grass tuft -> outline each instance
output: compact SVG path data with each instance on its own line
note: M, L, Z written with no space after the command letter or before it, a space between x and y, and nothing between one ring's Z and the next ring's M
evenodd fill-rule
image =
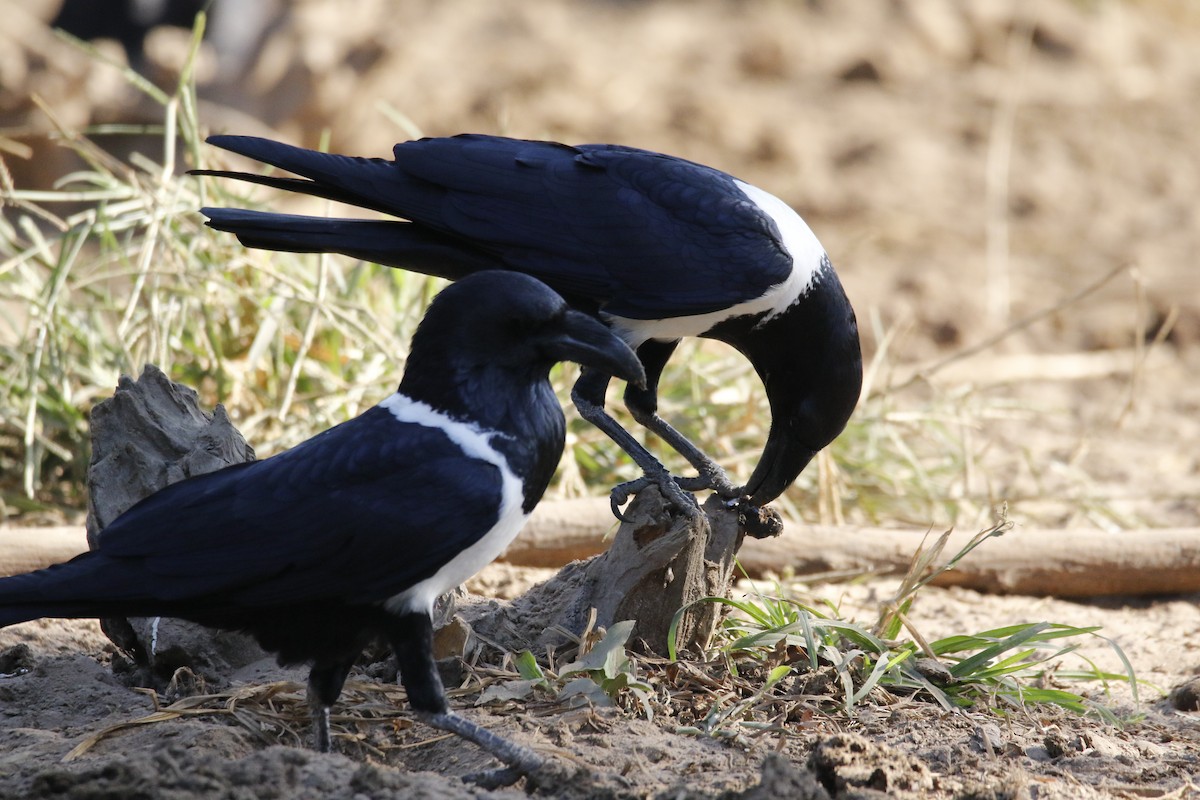
M732 691L716 698L701 725L683 726L689 732L720 736L736 736L738 720L767 716L781 704L806 702L816 708L852 715L856 706L866 703L892 704L902 695L933 702L945 710L974 709L1004 714L1044 704L1118 723L1117 713L1072 688L1080 683L1128 683L1136 703L1139 686L1131 663L1116 643L1098 634L1099 627L1080 627L1044 621L1020 623L926 641L910 616L921 589L989 539L1003 534L1011 526L1002 515L1000 521L980 533L938 567L947 534L916 553L893 598L883 603L878 620L872 627L844 618L836 605L826 600L812 605L788 596L778 585L774 594L759 593L748 599L709 597L698 602L718 604L729 610L709 655L727 671L726 683L749 687L740 694ZM1121 672L1106 671L1076 653L1082 639L1101 638L1121 661ZM1064 659L1073 654L1083 664L1074 670L1063 669ZM669 660L678 658L671 636Z

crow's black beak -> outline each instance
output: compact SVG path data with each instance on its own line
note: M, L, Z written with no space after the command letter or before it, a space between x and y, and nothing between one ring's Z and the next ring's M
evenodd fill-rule
M572 361L644 388L646 380L643 366L632 349L607 326L589 315L573 310L567 310L562 319L562 324L554 329L545 345L546 352L558 361Z
M816 454L816 450L809 449L798 442L797 437L785 420L773 419L768 440L761 457L744 490L749 497L749 503L754 506L762 506L774 500L787 489Z

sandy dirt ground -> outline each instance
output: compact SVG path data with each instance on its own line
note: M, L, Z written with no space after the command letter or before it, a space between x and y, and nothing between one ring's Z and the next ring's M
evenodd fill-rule
M552 2L486 4L460 0L358 3L353 14L332 0L299 1L243 77L221 84L214 67L201 113L215 132L268 133L313 146L328 132L331 150L381 156L399 138L470 130L567 141L615 141L674 153L726 169L783 197L803 214L831 254L858 312L875 390L898 386L914 371L1007 332L997 343L893 394L900 412L949 402L964 410L970 468L953 485L956 502L895 525L978 524L1003 500L1017 523L1126 529L1134 552L1139 528L1200 525L1200 202L1200 11L1188 0L1004 2ZM559 797L813 797L1068 798L1200 797L1200 720L1162 695L1200 674L1200 597L1122 598L1094 604L927 589L909 615L927 637L1040 620L1097 626L1127 654L1143 683L1138 704L1119 683L1091 690L1125 721L1119 726L1050 709L948 713L917 699L804 716L777 732L720 739L676 734L681 718L614 710L472 706L478 695L463 694L464 712L571 768L571 775L546 778L539 791ZM201 713L127 726L70 761L63 757L96 733L150 716L154 703L112 673L112 650L93 622L23 624L0 635L0 797L488 797L455 777L487 764L474 750L390 715L350 726L335 755L312 754L285 724L263 725L261 714ZM18 185L34 185L63 165L39 138L35 93L71 126L143 113L121 82L45 37L22 4L0 3L10 27L0 35L0 125L21 130L39 157L11 167ZM877 581L797 588L871 620L893 586ZM302 678L262 662L245 668L214 691ZM147 43L151 69L169 77L181 35L160 30ZM1105 670L1121 669L1110 647L1098 639L1084 650ZM377 695L365 687L347 700L369 705Z
M488 727L531 747L565 769L537 789L546 796L641 798L828 797L1071 798L1191 797L1200 791L1200 731L1195 714L1176 709L1159 692L1193 678L1200 655L1198 597L1082 604L1046 598L1002 597L955 589L924 591L910 617L930 637L1036 620L1102 626L1102 633L1125 650L1142 682L1137 703L1126 683L1092 684L1085 693L1126 720L1120 726L1036 705L1001 715L987 710L948 712L916 698L861 703L852 713L828 710L799 715L781 731L709 738L675 732L705 714L715 697L698 699L690 713L662 713L650 722L635 711L573 709L555 702L474 705L481 682L468 671L459 708ZM202 714L156 716L152 698L126 686L110 667L112 647L92 621L40 621L0 631L0 651L11 659L0 687L0 797L67 798L122 797L520 797L524 788L485 793L457 777L492 766L476 749L403 719L400 697L390 695L388 718L365 719L358 714L379 704L378 666L362 666L343 699L345 719L335 755L320 755L306 749L302 670L281 670L268 660L249 664L206 692L221 694ZM853 586L797 586L799 597L831 598L859 620L871 620L894 583L872 580ZM1119 672L1123 667L1108 642L1097 638L1078 652L1104 670ZM273 707L290 715L288 724L266 718L260 689L283 682ZM245 693L239 716L222 711L239 689ZM509 589L519 589L527 575L514 579L510 568L497 570ZM12 646L28 645L29 656L14 660ZM81 756L70 753L104 732ZM1087 666L1067 657L1065 670Z

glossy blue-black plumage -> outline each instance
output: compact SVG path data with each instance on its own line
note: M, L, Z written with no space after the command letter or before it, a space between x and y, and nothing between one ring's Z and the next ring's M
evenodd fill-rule
M68 562L32 573L0 579L0 626L42 617L175 616L215 627L247 631L284 663L311 663L308 691L318 750L331 749L329 712L365 643L378 636L391 643L412 708L429 724L471 739L509 766L487 779L494 784L511 782L542 763L536 755L450 712L433 658L430 611L434 598L499 554L541 496L562 453L566 424L547 377L554 363L567 358L641 384L646 377L634 353L599 321L572 309L543 283L525 275L494 271L469 276L439 294L418 327L398 393L362 415L265 461L242 464L176 483L136 504L100 532L95 549Z
M330 155L253 137L215 136L210 143L303 177L295 178L202 170L198 173L238 179L352 204L406 220L333 219L218 208L203 209L212 228L235 233L246 246L297 252L333 252L456 280L480 270L499 268L538 276L579 309L605 320L636 346L647 374L647 387L627 389L624 400L637 421L656 433L700 471L688 488L708 487L759 506L782 494L813 456L841 433L857 401L863 372L854 312L826 255L805 224L782 202L715 169L667 155L615 145L566 145L475 134L398 143L390 160ZM698 335L726 342L747 357L765 384L773 418L762 456L744 487L735 487L716 463L657 415L657 381L680 336ZM694 507L655 458L602 410L608 376L585 372L572 394L580 413L611 436L680 508ZM613 490L616 504L640 481Z
M440 296L419 328L399 392L421 406L411 421L401 421L385 403L264 461L241 464L174 484L134 505L99 534L97 549L47 570L0 580L0 626L43 616L175 616L256 631L259 611L309 604L340 610L380 604L420 582L489 533L500 517L503 501L502 469L493 458L482 457L438 425L465 427L502 454L503 466L522 482L517 513L528 513L543 493L563 448L564 420L547 378L551 365L564 357L607 366L640 381L641 371L633 353L599 323L573 310L542 284L524 276L492 271L459 283Z
M172 485L138 503L100 533L97 549L47 571L0 580L0 626L41 616L176 616L207 624L256 632L261 627L275 629L264 642L290 662L309 661L324 645L320 622L294 612L301 606L352 616L430 576L459 552L482 538L496 522L500 504L500 474L496 466L467 456L443 431L397 420L383 408L377 407L270 459L237 465ZM291 625L264 624L281 610L295 619Z
M392 161L320 153L254 137L214 136L211 143L298 174L305 179L259 178L257 182L337 200L407 219L412 223L291 218L295 224L272 225L268 214L216 208L204 209L213 227L237 233L248 245L278 248L282 242L299 251L330 248L330 235L342 240L336 250L394 266L421 269L454 279L487 266L508 268L536 276L572 300L589 302L609 313L634 319L657 319L708 313L756 298L788 277L792 266L775 222L736 187L732 177L713 168L649 151L611 145L567 145L478 135L464 135L398 143ZM414 265L413 251L423 243L429 252Z

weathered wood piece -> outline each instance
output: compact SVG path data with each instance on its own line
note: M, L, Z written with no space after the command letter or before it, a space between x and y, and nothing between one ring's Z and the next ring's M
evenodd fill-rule
M703 514L690 517L676 513L654 488L644 490L632 501L609 549L587 561L568 564L554 578L529 590L525 595L508 603L492 603L463 612L479 639L505 650L530 649L536 653L570 640L561 630L578 635L587 627L592 608L596 610L595 623L603 628L623 620L636 620L631 644L638 649L661 655L666 654L668 631L678 609L690 606L677 625L677 647L698 651L711 637L719 620L717 607L709 604L691 605L704 596L725 596L732 578L733 558L742 539L735 512L725 509L715 497L705 505Z
M88 472L89 494L87 541L92 548L105 527L140 500L175 482L255 458L254 452L231 422L220 404L211 415L200 409L196 391L173 382L154 365L146 365L138 381L122 375L113 397L98 404L91 413L92 457ZM233 669L267 656L252 638L238 633L220 632L181 620L166 618L102 619L101 629L141 667L139 679L163 685L183 666L207 680L218 682Z

